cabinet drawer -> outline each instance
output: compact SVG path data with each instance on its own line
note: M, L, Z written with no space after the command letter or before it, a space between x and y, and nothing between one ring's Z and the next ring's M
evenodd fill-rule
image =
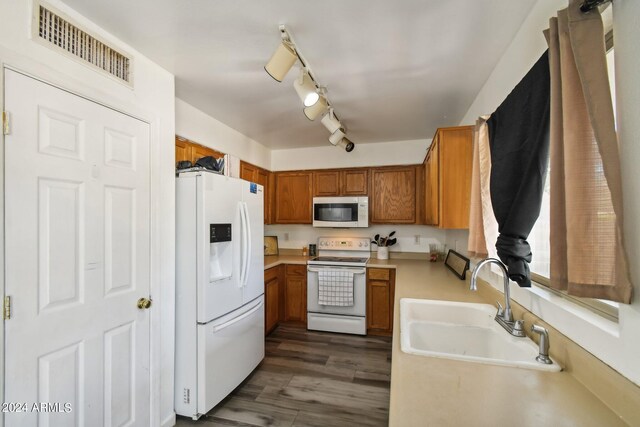
M286 275L289 276L306 276L306 265L305 265L286 264Z
M383 280L388 281L390 278L390 270L388 269L370 268L368 270L368 278L370 279L379 280Z
M264 281L265 283L276 278L278 278L278 267L273 267L269 269L264 271Z

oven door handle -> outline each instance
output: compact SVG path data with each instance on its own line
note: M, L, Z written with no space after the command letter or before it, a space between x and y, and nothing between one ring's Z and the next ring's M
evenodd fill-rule
M355 269L347 267L337 267L325 268L317 269L308 267L307 270L309 272L317 273L321 271L322 270L333 270L346 271L353 272L353 274L363 274L367 271L366 270L365 268L359 269Z

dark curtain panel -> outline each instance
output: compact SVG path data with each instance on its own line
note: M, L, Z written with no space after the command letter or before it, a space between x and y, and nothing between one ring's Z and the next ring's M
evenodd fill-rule
M490 183L491 200L498 225L499 235L496 244L498 256L507 267L510 279L517 282L521 287L531 287L529 264L532 259L531 249L526 239L539 215L546 176L549 148L550 85L548 54L546 51L532 68L492 115L488 121L492 165Z

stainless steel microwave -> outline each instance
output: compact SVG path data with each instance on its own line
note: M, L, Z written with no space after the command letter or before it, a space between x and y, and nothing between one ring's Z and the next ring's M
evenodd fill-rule
M313 197L313 227L319 227L352 228L368 227L368 216L369 210L368 197Z

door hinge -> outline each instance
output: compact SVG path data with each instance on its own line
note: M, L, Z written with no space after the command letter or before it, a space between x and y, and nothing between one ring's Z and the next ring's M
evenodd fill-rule
M3 311L3 316L4 320L7 320L11 318L11 297L9 296L5 296L4 298Z
M9 135L10 133L10 120L9 113L3 110L2 115L2 131L3 135Z

